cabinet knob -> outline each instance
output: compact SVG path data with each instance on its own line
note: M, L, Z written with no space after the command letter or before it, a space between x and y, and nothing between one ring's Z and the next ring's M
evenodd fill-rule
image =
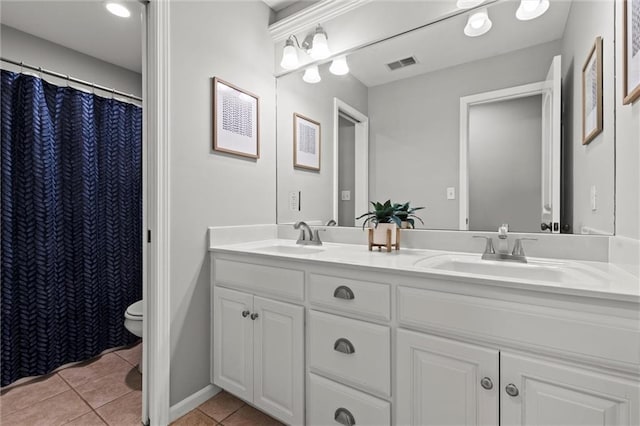
M252 320L256 320L259 316L259 314L257 313L252 313L250 317Z
M334 350L345 354L351 354L355 352L355 349L352 343L347 339L343 338L338 338L334 344Z
M506 393L510 396L515 397L519 395L519 391L517 387L512 383L509 383L505 388Z
M491 379L489 377L486 377L482 378L480 383L483 388L487 390L491 390L493 388L493 384Z
M250 311L249 310L245 310L242 312L242 316L246 318L250 313Z
M345 286L340 286L335 289L334 293L334 297L337 298L348 300L352 300L356 297L355 296L353 292L349 287Z
M355 419L351 412L345 408L340 407L335 411L334 418L335 421L345 426L353 426L356 424Z

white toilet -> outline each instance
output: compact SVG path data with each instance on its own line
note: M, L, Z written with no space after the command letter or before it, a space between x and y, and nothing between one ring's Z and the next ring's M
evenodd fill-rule
M126 329L130 332L136 336L141 338L143 333L143 299L130 305L126 310L124 315L125 319L124 324ZM142 373L142 359L137 367L139 372Z

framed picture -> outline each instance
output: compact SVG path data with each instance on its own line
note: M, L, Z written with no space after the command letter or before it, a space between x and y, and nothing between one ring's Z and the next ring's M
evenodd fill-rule
M629 104L637 100L640 96L640 0L624 0L623 5L623 74L624 95L623 104Z
M241 89L221 79L214 77L213 82L213 150L258 159L260 154L259 137L259 97L251 93Z
M582 71L582 113L583 135L583 146L589 143L603 130L603 96L602 92L603 88L602 77L602 37L597 37L584 65Z
M316 171L320 171L321 135L320 123L296 113L294 113L294 118L293 122L294 128L294 167Z

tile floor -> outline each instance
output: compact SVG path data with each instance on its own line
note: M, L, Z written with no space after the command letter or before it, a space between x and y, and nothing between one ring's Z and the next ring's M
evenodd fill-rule
M0 426L54 426L63 425L86 426L140 426L141 406L141 376L136 367L140 360L142 345L138 344L129 348L109 353L92 360L59 371L45 376L7 387L0 393ZM177 426L280 426L279 422L223 391L171 424Z
M138 344L131 347L103 355L97 358L57 372L3 389L0 395L0 426L46 426L67 425L88 426L101 425L124 426L140 426L141 408L141 376L136 367L141 357L142 344Z

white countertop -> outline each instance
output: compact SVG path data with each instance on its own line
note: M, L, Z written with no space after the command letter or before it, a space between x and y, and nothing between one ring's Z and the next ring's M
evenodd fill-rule
M530 264L539 264L549 268L561 268L566 267L597 278L597 283L577 280L572 282L561 283L523 278L504 277L493 275L453 271L416 266L419 261L436 256L449 255L453 258L461 256L472 256L480 258L481 253L464 253L435 250L403 249L398 251L388 252L369 251L367 245L325 243L321 246L304 246L296 245L294 240L282 239L269 239L235 244L211 245L209 250L218 253L250 254L268 259L293 260L338 266L353 266L433 278L442 277L480 284L572 295L640 303L640 283L638 278L607 262L567 260L559 259L555 260L529 257Z

